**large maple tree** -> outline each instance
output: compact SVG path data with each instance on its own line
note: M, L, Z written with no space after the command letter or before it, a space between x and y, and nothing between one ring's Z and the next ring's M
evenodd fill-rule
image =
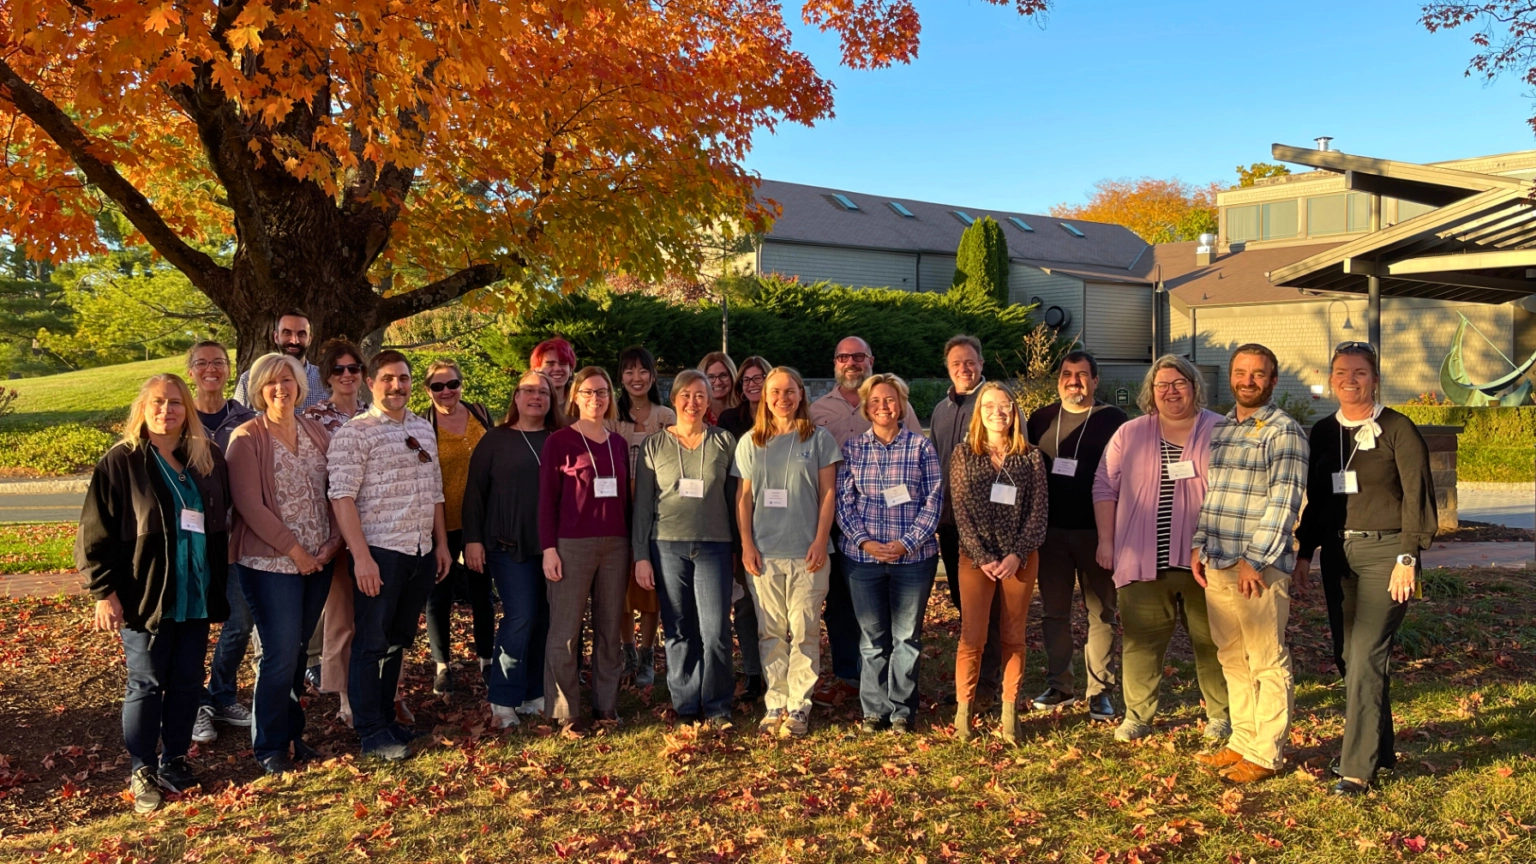
M242 363L266 348L271 317L295 305L308 311L318 334L360 338L400 319L489 286L504 294L526 286L577 285L598 274L623 272L650 279L687 264L699 230L760 229L771 216L754 202L755 181L741 165L755 134L784 122L811 124L832 114L832 85L794 45L780 4L771 0L33 0L0 0L0 231L56 262L101 249L95 219L103 207L117 207L150 245L223 310L236 325ZM909 0L803 0L802 20L839 36L845 66L870 69L913 59L921 26ZM1050 0L986 0L1028 16L1045 12ZM234 248L227 265L204 251L223 240Z

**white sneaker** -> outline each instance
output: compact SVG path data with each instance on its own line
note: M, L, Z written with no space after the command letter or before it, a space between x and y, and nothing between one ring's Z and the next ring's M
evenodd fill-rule
M539 714L543 713L545 706L545 699L541 695L540 697L529 699L516 708L516 712L527 715Z
M492 704L491 709L493 720L498 729L505 729L521 725L515 708Z
M192 733L192 741L199 743L208 743L217 739L218 734L213 724L214 710L212 706L204 705L199 707L197 713Z
M1114 733L1114 740L1122 742L1131 742L1152 735L1152 728L1147 724L1138 722L1127 717Z

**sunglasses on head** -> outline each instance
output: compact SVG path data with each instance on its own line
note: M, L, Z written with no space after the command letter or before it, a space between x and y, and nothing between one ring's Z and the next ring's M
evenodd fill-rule
M406 443L407 447L417 453L418 458L421 463L431 463L433 458L423 449L418 441L412 436L407 436Z
M1372 355L1377 353L1375 348L1370 342L1356 341L1346 341L1338 344L1334 349L1335 354L1347 351L1356 350L1363 351Z
M435 393L442 392L445 388L449 390L459 390L462 383L461 379L453 379L445 382L434 382L428 385L430 390Z

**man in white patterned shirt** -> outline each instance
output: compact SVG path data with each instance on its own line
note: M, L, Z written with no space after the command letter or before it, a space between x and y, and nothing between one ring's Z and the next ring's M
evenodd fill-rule
M394 721L394 702L405 651L415 638L418 620L434 584L447 576L450 563L446 539L443 488L434 432L429 422L407 410L411 386L411 366L400 352L385 350L370 359L366 379L374 400L368 412L341 427L332 439L328 453L329 491L339 526L353 557L355 629L348 678L348 694L364 755L392 761L406 759L414 733Z

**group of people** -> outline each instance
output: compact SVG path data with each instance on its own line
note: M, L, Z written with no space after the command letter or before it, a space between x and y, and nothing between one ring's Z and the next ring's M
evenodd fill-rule
M502 417L463 399L464 375L454 362L440 359L421 372L432 402L426 418L407 408L417 373L403 354L330 340L309 364L309 320L296 310L277 319L274 352L255 359L228 401L229 353L214 341L189 351L187 374L151 377L134 400L122 439L97 464L82 514L75 558L96 601L95 626L120 632L129 676L122 716L136 810L197 784L185 758L193 740L212 740L216 723L250 727L255 760L274 775L318 755L303 739L305 684L335 694L367 757L406 759L414 720L398 689L402 663L425 610L438 694L454 688L450 616L457 596L467 601L493 722L503 729L541 713L570 738L619 722L619 686L654 682L657 625L663 633L667 690L679 721L726 727L738 698L732 640L739 643L748 704L761 699L760 733L788 737L808 734L813 705L857 704L863 733L911 731L917 720L924 620L940 561L962 625L955 670L955 737L965 741L996 700L1002 739L1017 740L1019 708L1059 709L1077 702L1071 615L1077 585L1088 613L1085 696L1093 719L1114 720L1116 621L1125 716L1114 737L1126 742L1151 734L1168 643L1179 621L1190 635L1213 748L1195 757L1233 783L1261 781L1282 767L1293 692L1285 634L1291 592L1302 590L1319 547L1337 662L1348 683L1346 733L1335 792L1358 793L1394 761L1387 658L1437 519L1426 447L1411 421L1376 401L1380 365L1370 345L1348 342L1335 349L1330 378L1341 408L1306 434L1272 400L1281 370L1267 347L1244 344L1231 357L1232 412L1212 413L1204 377L1183 357L1159 357L1140 388L1138 419L1095 399L1099 369L1091 354L1072 350L1059 363L1058 401L1024 416L1007 386L985 380L982 344L958 335L943 350L952 385L924 434L901 377L875 373L873 350L858 336L837 343L832 390L814 401L795 368L715 352L675 377L664 405L654 357L639 345L619 355L617 380L599 365L582 367L563 338L539 343ZM1024 702L1025 620L1039 584L1048 687ZM235 677L251 642L258 644L252 709L236 700ZM590 714L582 708L581 669L589 637ZM210 668L204 664L211 623L223 623ZM832 675L820 681L823 623Z

